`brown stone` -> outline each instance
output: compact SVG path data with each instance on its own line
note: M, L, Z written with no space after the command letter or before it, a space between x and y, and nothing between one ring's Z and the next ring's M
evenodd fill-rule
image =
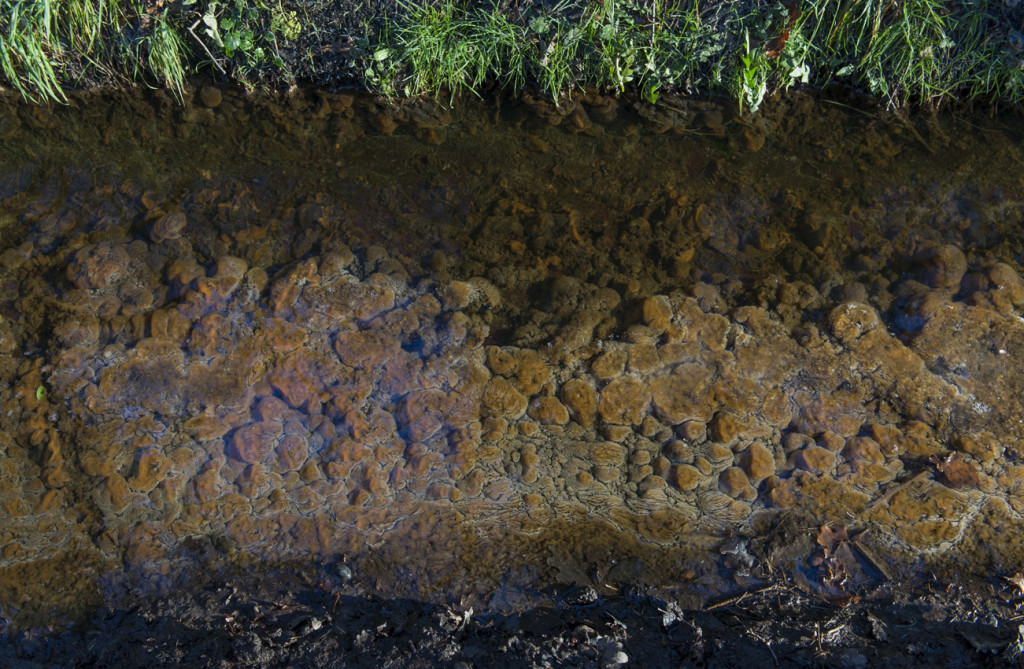
M719 490L733 498L738 498L750 501L756 498L756 491L751 485L746 473L740 467L730 467L722 472L719 479Z
M872 424L865 427L866 435L870 437L878 443L882 453L887 456L900 456L903 452L903 442L902 435L896 427L889 425Z
M254 464L245 468L235 481L242 495L252 499L259 497L269 491L270 486L270 482L264 469L261 464Z
M885 463L885 458L880 449L879 444L869 437L856 436L846 440L846 445L843 450L843 454L848 461L862 461L880 464Z
M223 97L222 92L217 88L213 86L204 86L200 91L200 99L205 106L209 108L216 108L221 104Z
M87 289L102 289L127 277L130 270L131 259L128 254L126 245L107 242L101 242L95 245L83 247L75 254L68 266L67 277L76 287Z
M999 442L991 432L982 432L981 433L972 435L961 435L958 440L958 445L961 450L972 455L979 461L983 463L990 463L1001 457L1005 449L1004 445Z
M637 488L637 491L642 494L650 493L652 491L662 491L669 487L669 482L664 478L655 474L651 474L642 480Z
M155 448L143 448L138 454L135 465L136 473L129 482L130 486L137 491L148 492L154 489L160 482L168 470L170 464L160 451Z
M277 457L275 463L275 468L280 472L290 471L299 469L305 462L308 456L308 450L307 441L305 437L298 435L292 435L282 438L277 447Z
M326 361L315 358L313 354L304 349L299 349L288 355L271 371L267 378L271 385L291 407L318 414L321 404L320 392L323 387L320 377L321 370L326 366Z
M828 320L833 335L843 343L848 346L856 342L863 335L880 327L881 321L876 311L870 305L854 302L848 302L834 308L830 314Z
M253 464L261 462L273 451L282 432L282 426L275 422L266 422L262 421L242 426L232 435L227 454L243 462Z
M212 464L201 473L192 479L193 492L197 500L201 502L207 502L212 501L218 498L221 490L222 480L217 467Z
M803 404L800 409L800 416L796 426L798 430L807 434L816 434L828 431L834 432L842 436L848 436L857 434L863 421L858 413L861 409L861 395L852 392L842 393L836 392L827 398L815 398Z
M629 437L634 434L633 428L625 425L605 425L602 429L605 439L615 442L620 443L624 442Z
M1014 269L1006 263L996 263L987 269L987 277L993 286L992 295L1000 294L1010 306L1017 307L1024 305L1024 283Z
M699 365L682 365L670 374L660 375L648 383L654 414L666 424L677 425L691 419L704 420L710 417L711 408L705 393L706 370Z
M695 489L699 484L702 478L701 472L695 466L677 464L672 466L668 478L669 482L675 487L683 491L689 491Z
M650 393L646 385L636 379L629 377L620 377L607 385L601 392L601 397L598 409L604 421L614 424L628 424L637 425L641 423L644 414L650 401Z
M784 450L788 453L814 444L814 440L810 437L804 434L797 432L785 434L782 440Z
M508 428L508 420L498 417L485 417L482 422L482 440L493 443L504 439Z
M369 282L375 275L363 283L351 284L341 291L341 299L344 300L357 320L367 322L393 308L395 303L395 293L391 288L384 285L379 285Z
M885 483L895 479L896 475L894 471L882 464L863 460L855 460L850 463L850 471L855 480L861 485Z
M681 462L686 463L692 463L694 456L694 452L690 445L683 441L679 440L670 440L663 448L663 452L665 456L675 463Z
M726 445L713 442L710 442L703 447L706 457L713 463L720 464L733 461L734 457L734 452Z
M840 435L830 431L826 431L819 435L816 441L817 444L822 447L837 453L843 450L846 445L847 441L845 438Z
M231 430L232 426L230 422L226 416L206 415L205 414L196 416L185 421L182 427L187 434L197 441L201 442L221 438Z
M283 422L286 417L291 411L287 404L278 398L272 395L266 395L259 398L253 413L254 417L261 421L270 421Z
M528 415L535 420L543 424L550 424L565 425L569 420L569 413L565 405L556 398L552 397L539 397L534 399L531 403L528 411Z
M536 351L524 349L513 352L515 374L514 378L521 391L527 396L535 395L551 380L551 369Z
M819 474L825 473L831 471L835 463L835 454L831 451L816 445L812 445L800 450L796 451L789 457L789 464L798 468L812 473Z
M654 439L660 443L671 436L671 431L665 426L660 423L657 419L650 415L646 415L641 424L640 433L645 437Z
M487 365L492 373L506 376L510 376L514 375L516 362L515 358L510 350L495 346L491 346L486 349L487 361Z
M501 479L487 483L483 489L483 494L489 499L493 501L507 501L512 498L514 491L509 481Z
M754 442L741 453L739 460L741 466L751 481L756 485L775 473L776 466L774 455L766 446L759 442Z
M920 421L908 421L904 426L902 431L903 437L903 451L911 455L927 457L940 455L945 451L944 447L934 439L933 431L927 424Z
M928 245L918 252L916 259L924 265L926 281L934 288L941 288L958 289L967 268L967 261L963 252L956 246L948 244L946 245Z
M645 465L651 463L651 453L643 447L632 452L629 459L631 465Z
M392 395L401 396L420 390L429 383L423 379L423 363L419 356L410 354L403 351L397 353L385 362L381 371L377 387ZM475 390L466 386L465 390L470 391Z
M42 514L54 512L64 507L66 503L66 500L63 491L58 489L49 489L39 500L36 509L36 514Z
M205 270L197 264L194 258L190 256L182 258L177 258L168 263L165 270L167 278L170 282L175 283L184 288L189 286L197 279L205 276Z
M302 464L299 470L299 478L305 483L309 484L314 482L323 480L324 477L316 462L310 460ZM378 483L383 479L377 478Z
M599 380L606 381L620 377L624 371L626 363L628 359L628 352L622 348L616 348L597 357L591 364L591 370Z
M580 379L571 379L561 386L560 396L573 419L583 427L590 430L594 425L597 406L597 392L590 384Z
M720 351L724 350L727 344L727 335L731 324L730 320L722 316L715 314L709 314L702 319L700 323L698 335L700 341L709 351Z
M718 412L708 425L708 435L711 440L723 444L730 444L736 439L741 427L739 419L732 413Z
M669 299L663 295L649 297L643 302L642 309L642 321L649 327L659 333L664 332L669 326L672 316L672 308Z
M446 311L454 311L466 308L469 304L473 289L468 283L461 281L449 281L441 284L437 289L438 296L443 309Z
M464 476L457 484L458 487L466 497L478 497L481 493L482 488L486 479L483 473L478 469L474 469Z
M625 464L626 454L626 450L622 445L609 441L586 444L585 452L589 460L593 463L601 465L611 465L617 468L621 467Z
M401 419L401 426L406 439L410 441L426 441L443 427L442 420L448 398L445 393L439 390L421 390L408 393L403 399L400 406L399 415Z
M653 469L649 464L637 467L633 467L630 469L629 480L632 482L640 482L653 474Z
M603 483L611 483L617 480L620 476L620 470L616 468L604 465L596 465L591 469L594 479Z
M536 436L540 431L540 426L534 422L525 420L518 423L518 429L521 435L529 437Z
M692 442L699 442L704 440L707 435L707 425L702 421L691 420L685 422L678 426L677 431L681 437Z
M114 473L107 477L104 484L104 495L113 511L117 512L121 512L129 505L133 498L133 494L126 480L120 474Z
M490 379L484 388L481 400L483 407L489 409L491 413L513 419L521 417L527 409L527 398L515 388L512 383L500 376L495 376Z
M64 459L57 431L51 429L42 432L47 435L46 441L44 466L42 478L48 488L59 488L65 485L70 478L65 468Z
M629 370L639 374L646 375L656 371L660 365L660 361L658 351L655 345L651 343L639 343L630 347L629 360Z

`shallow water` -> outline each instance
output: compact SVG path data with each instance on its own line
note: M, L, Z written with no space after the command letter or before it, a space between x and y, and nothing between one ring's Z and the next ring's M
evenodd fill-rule
M162 96L84 96L65 109L2 104L0 161L0 601L6 619L79 611L111 597L171 589L223 564L347 564L366 587L380 593L508 607L551 585L592 587L601 594L638 582L712 597L760 576L747 548L771 543L776 565L798 571L807 590L841 599L862 582L940 569L957 573L1009 573L1022 566L1024 308L1024 122L998 115L907 120L794 95L752 124L711 103L677 101L656 110L592 95L565 102L460 100L453 111L421 101L389 109L373 97L307 92L271 100L228 91L215 109ZM856 556L812 530L828 523L863 533ZM822 570L848 570L848 584Z

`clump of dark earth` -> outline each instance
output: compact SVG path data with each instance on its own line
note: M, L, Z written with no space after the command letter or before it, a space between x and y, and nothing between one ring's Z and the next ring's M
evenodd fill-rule
M934 575L912 587L892 582L860 589L859 594L837 605L780 572L752 580L744 588L705 603L700 596L627 585L612 594L600 595L594 586L559 586L525 595L517 606L480 611L456 602L426 602L403 598L383 599L368 593L357 572L334 565L254 574L237 571L157 597L144 597L126 605L101 607L89 620L61 631L52 626L18 631L0 645L0 663L13 669L44 667L383 667L735 667L1020 666L1024 653L1024 617L1019 612L1024 597L1003 594L1005 583L956 584ZM768 557L756 550L758 567Z

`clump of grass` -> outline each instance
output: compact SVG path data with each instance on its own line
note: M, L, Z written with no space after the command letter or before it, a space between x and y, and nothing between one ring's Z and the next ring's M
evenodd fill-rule
M468 11L453 0L443 0L437 3L402 3L407 19L385 27L385 35L394 35L373 51L367 71L368 78L386 92L410 95L425 91L439 92L446 89L453 94L462 89L478 91L489 77L518 89L526 84L529 47L525 28L514 23L496 7Z
M502 67L501 48L494 48L495 44L515 43L515 34L510 24L508 32L500 31L490 34L491 23L480 17L462 12L455 4L454 0L445 0L438 4L406 5L410 21L408 25L399 28L398 33L404 61L409 65L410 77L407 84L413 90L438 90L445 88L454 91L464 87L475 89L481 85L486 77Z
M1005 26L1014 24L1012 17L997 15L998 5L987 0L968 0L953 6L939 0L906 0L896 3L886 0L862 0L858 2L835 2L831 0L807 0L797 27L807 45L820 82L838 79L860 83L891 106L913 103L936 105L952 99L1000 98L1021 101L1018 72L1024 65L1024 52L1015 58Z
M7 16L7 22L0 34L0 64L7 79L25 97L34 101L44 99L65 100L52 60L60 55L59 51L55 52L51 45L53 22L54 17L49 2L13 2L6 0L0 6L0 11Z
M155 18L152 31L143 38L146 44L147 57L150 70L157 77L169 88L175 91L180 100L183 95L183 88L186 77L186 72L183 65L186 48L181 37L177 34L167 20L165 10L164 14Z

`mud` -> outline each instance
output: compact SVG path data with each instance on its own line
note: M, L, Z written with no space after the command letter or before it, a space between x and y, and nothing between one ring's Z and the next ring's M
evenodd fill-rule
M356 570L365 593L499 611L555 586L589 589L602 599L639 586L704 604L781 575L803 595L839 607L884 584L1012 577L1021 570L1024 351L1023 127L1018 117L916 118L877 115L797 95L774 103L769 117L745 120L712 103L678 101L656 108L591 94L572 100L460 101L454 111L422 99L392 108L369 96L300 91L275 100L224 89L214 107L196 103L181 107L158 92L146 98L83 97L64 110L5 103L0 189L0 509L0 601L12 631L85 615L101 604L175 591L222 568L343 563ZM780 539L781 521L798 528Z

